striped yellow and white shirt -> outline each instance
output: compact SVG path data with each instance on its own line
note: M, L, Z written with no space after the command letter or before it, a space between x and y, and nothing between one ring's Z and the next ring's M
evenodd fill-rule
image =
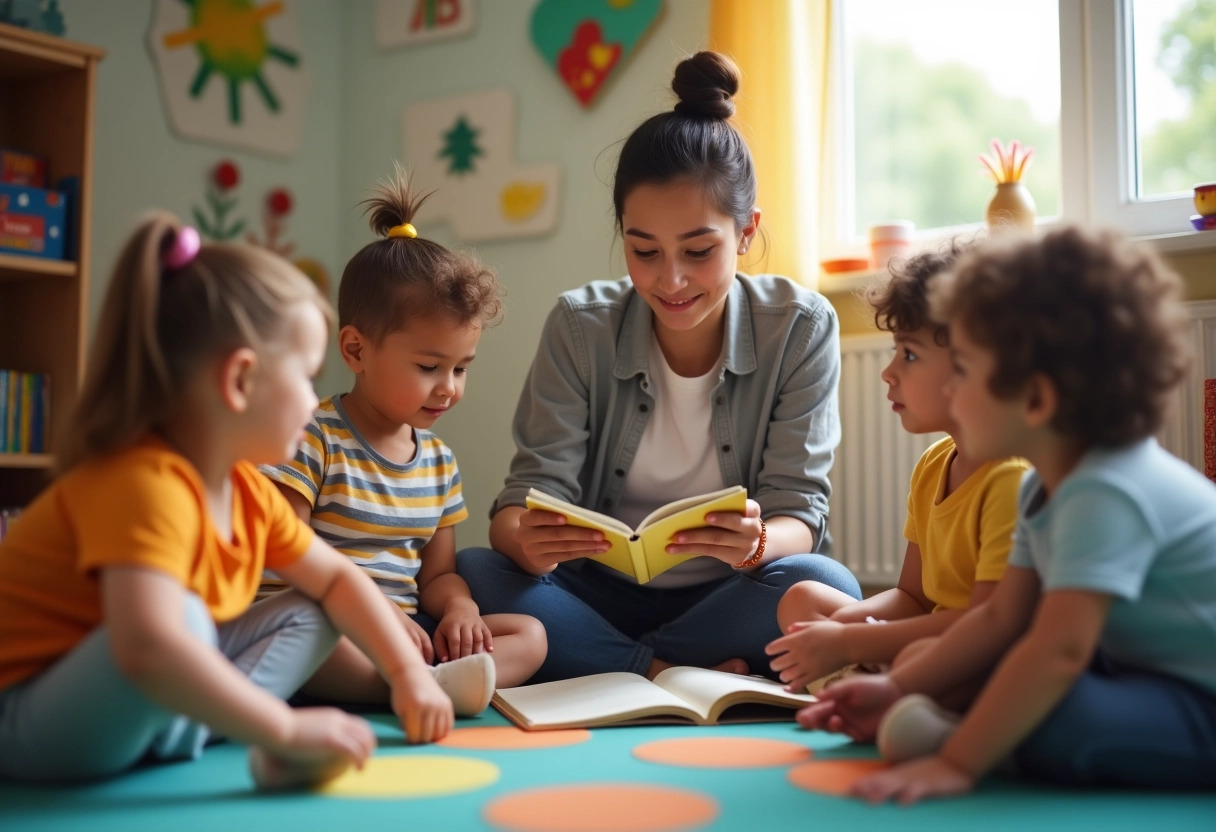
M409 612L417 610L417 574L421 565L421 551L439 528L450 526L468 518L454 453L437 436L424 429L413 429L417 449L413 461L403 465L387 460L368 445L349 421L338 394L320 402L294 460L284 465L263 467L263 472L273 480L299 492L314 506L310 525L320 537L360 565L388 596ZM270 594L284 587L275 575L267 571L259 595Z

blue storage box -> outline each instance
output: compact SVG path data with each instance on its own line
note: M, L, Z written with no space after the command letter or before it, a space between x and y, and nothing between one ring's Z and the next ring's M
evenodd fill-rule
M67 234L66 215L66 194L60 191L0 183L0 251L57 259L63 259Z

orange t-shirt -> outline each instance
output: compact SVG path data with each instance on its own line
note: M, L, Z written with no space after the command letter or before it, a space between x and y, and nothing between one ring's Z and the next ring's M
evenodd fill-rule
M297 517L276 487L251 464L239 463L232 470L232 540L223 540L209 518L203 483L191 463L159 439L150 438L134 446L81 464L57 480L23 512L0 544L0 691L47 668L103 623L99 570L111 566L145 567L169 575L205 601L215 621L222 623L238 617L251 604L264 567L275 569L291 565L302 556L314 538L311 529Z

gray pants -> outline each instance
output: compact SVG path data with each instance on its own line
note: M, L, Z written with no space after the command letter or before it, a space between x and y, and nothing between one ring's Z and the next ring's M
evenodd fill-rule
M147 699L117 670L106 629L103 625L45 671L0 693L0 776L29 781L76 781L118 774L147 757L162 760L197 758L211 737L208 727L167 711ZM217 628L202 600L190 593L185 610L187 627L196 637L220 650L252 683L284 699L295 693L329 655L337 641L337 634L318 604L291 590L251 606L242 616Z

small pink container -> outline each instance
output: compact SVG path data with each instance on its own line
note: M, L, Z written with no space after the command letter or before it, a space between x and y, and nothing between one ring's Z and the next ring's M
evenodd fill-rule
M913 222L900 220L873 226L870 229L871 266L876 269L885 269L892 257L905 257L910 253L913 233L915 226Z

